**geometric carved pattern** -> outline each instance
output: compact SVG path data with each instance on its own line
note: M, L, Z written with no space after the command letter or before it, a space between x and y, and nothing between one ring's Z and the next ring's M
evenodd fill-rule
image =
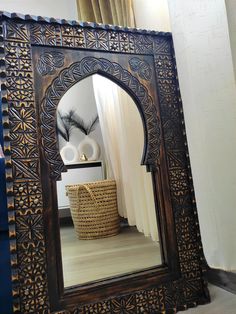
M35 119L35 113L34 109L29 108L25 109L24 107L18 108L17 109L13 107L11 108L10 109L11 118L11 122L13 133L27 132L25 133L35 132L36 128L35 127L36 122Z
M146 151L144 151L142 163L155 170L159 162L160 150L160 122L158 118L156 108L153 103L152 99L148 94L146 87L141 84L130 72L124 69L117 63L102 58L86 57L79 62L74 63L68 68L63 70L56 79L52 82L51 86L47 89L45 97L42 102L42 111L41 118L42 124L41 128L42 134L42 143L47 161L51 170L50 174L52 178L58 180L64 168L64 166L57 148L57 137L54 122L54 118L58 104L61 98L68 89L77 82L85 77L98 71L108 74L126 87L128 91L135 95L141 107L141 111L143 114L143 121L145 126L144 130L147 130L147 136Z
M20 159L14 159L13 162L13 169L14 177L19 180L23 179L29 181L33 180L37 180L39 177L39 162L38 158L26 159L18 158Z
M8 164L12 171L12 182L7 185L8 200L10 231L11 242L12 264L13 295L20 297L14 299L14 312L25 313L47 313L49 307L47 287L47 275L43 221L42 192L40 177L38 134L36 126L36 110L34 100L34 94L31 51L28 28L25 23L16 23L9 21L4 23L5 45L5 63L6 79L4 83L6 87L8 103L3 99L5 114L7 113L9 131L5 137L5 152L8 153L7 147L9 139L12 145L11 154L11 163ZM13 192L14 200L13 205L15 210L12 212L12 204L11 200ZM16 241L16 247L14 244L14 238Z
M91 49L104 50L109 50L108 41L108 35L107 31L99 31L89 30L85 30L85 36L87 44L87 48Z
M187 142L185 134L183 114L180 92L179 92L176 69L173 54L173 50L171 41L157 38L154 44L154 54L158 90L163 129L163 134L166 147L172 203L176 226L177 241L179 252L181 273L184 278L192 279L191 283L186 281L184 285L184 291L186 299L192 299L196 298L197 291L201 286L205 291L205 283L202 274L205 270L205 265L202 263L203 257L199 227L196 213L195 200L194 196L188 157Z
M158 288L154 288L145 290L118 298L112 299L97 303L83 306L74 309L69 313L78 314L76 313L86 314L99 313L97 314L107 313L111 314L122 313L130 314L143 313L149 313L153 314L160 313L175 313L179 310L185 310L187 307L196 306L199 295L196 294L201 290L201 283L197 282L194 280L186 280L182 279L180 283L174 282L168 285L162 285ZM187 303L183 303L187 300Z
M29 40L28 28L27 28L25 23L17 23L9 21L7 22L5 29L5 35L4 33L6 39L16 42L20 42L20 43L24 42L28 42Z
M134 36L126 33L121 33L112 31L114 32L108 32L109 38L109 47L110 51L117 51L115 52L121 51L125 53L133 53L134 51Z
M61 40L60 31L60 26L58 25L52 25L32 23L31 25L30 23L30 30L31 42L36 45L56 45L60 44Z
M140 54L146 53L147 54L153 53L153 41L151 36L136 35L134 38L135 53Z
M38 129L34 122L36 115L31 54L31 44L36 45L119 52L131 54L146 54L154 57L164 145L166 151L169 181L176 233L181 274L181 278L130 294L113 297L90 304L78 304L68 310L56 312L60 314L75 313L174 313L178 310L183 310L201 303L205 303L209 298L203 275L205 269L194 195L192 185L182 107L178 84L171 37L167 34L151 32L147 34L137 30L132 31L105 25L97 28L92 24L74 23L30 17L21 17L1 14L4 23L0 29L0 50L1 64L0 74L4 134L4 151L6 158L7 195L9 215L9 227L14 305L14 313L50 313L48 294L46 252L44 236L43 223L42 189L40 175ZM126 74L124 70L114 63L103 63L94 57L91 64L85 62L90 71L94 65L105 71L117 70L111 75ZM81 64L74 64L76 72L72 75L77 79L85 73L85 67ZM50 93L54 111L57 98L62 96ZM132 85L126 84L128 90L138 85L131 74ZM147 116L153 115L152 106L150 112L146 111ZM153 102L146 97L145 104ZM72 77L63 80L69 83ZM160 123L155 132L159 133Z
M43 215L23 215L16 218L17 226L20 228L17 230L19 235L18 237L18 241L25 243L23 242L42 240L43 223L42 216Z
M117 30L112 30L112 26L106 25L106 29L103 30L95 29L91 27L87 29L80 26L73 27L68 25L49 25L45 23L41 24L32 23L30 26L31 42L35 45L64 46L62 47L81 48L108 51L143 54L141 53L152 54L153 52L153 42L151 36L144 36L138 33L121 32ZM169 36L169 33L160 33L164 36Z
M149 34L145 31L137 29L128 29L116 26L108 25L96 25L93 23L74 22L63 20L58 20L39 17L27 16L12 14L6 14L1 11L1 16L9 18L17 18L23 20L31 21L31 23L24 23L8 22L4 35L7 40L12 41L28 42L30 37L30 42L34 45L58 46L85 49L91 49L113 51L127 53L148 54L152 54L158 50L167 51L168 47L166 49L166 38L170 37L171 33L157 32L153 31ZM156 41L153 41L153 36L156 36Z

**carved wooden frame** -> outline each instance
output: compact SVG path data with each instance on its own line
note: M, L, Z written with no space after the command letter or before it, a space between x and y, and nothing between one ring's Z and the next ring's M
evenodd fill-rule
M0 64L1 92L4 134L4 150L6 158L6 173L8 209L14 307L14 313L171 313L208 302L209 296L206 282L204 278L205 268L185 133L183 114L171 34L87 23L82 23L5 13L0 12ZM52 119L57 103L63 93L61 89L56 89L56 79L68 86L79 80L82 60L72 64L64 64L63 53L67 50L86 53L90 60L90 72L86 73L86 66L81 78L92 73L101 73L114 80L127 90L134 99L140 111L146 133L146 146L144 150L143 162L152 172L158 210L164 262L162 266L114 279L70 289L64 292L62 279L57 275L61 268L61 263L59 254L60 244L55 239L47 229L57 226L57 216L52 214L53 197L49 195L49 202L43 197L47 189L52 192L55 187L55 181L63 170L63 165L55 145L55 130ZM129 58L129 71L113 60L101 60L104 52ZM44 100L39 104L36 89L40 87L36 72L45 77L48 85ZM150 98L152 72L156 83L157 99ZM44 48L44 52L35 63L33 50ZM150 57L154 60L151 67L145 60ZM72 72L76 74L73 79L69 76ZM50 81L51 74L55 79ZM55 161L54 166L48 164Z

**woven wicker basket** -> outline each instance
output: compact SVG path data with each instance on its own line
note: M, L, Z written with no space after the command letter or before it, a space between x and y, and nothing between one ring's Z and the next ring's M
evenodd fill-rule
M116 184L114 180L103 180L105 181L100 181L83 184L71 185L67 185L66 189L69 200L71 213L76 233L79 239L95 239L113 236L119 233L120 225L117 207Z

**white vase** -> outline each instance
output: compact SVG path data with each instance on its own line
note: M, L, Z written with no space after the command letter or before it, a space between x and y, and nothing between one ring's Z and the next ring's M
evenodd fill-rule
M98 160L100 153L100 149L98 143L93 139L87 135L83 139L78 146L79 157L80 156L84 155L86 156L88 161L93 161Z
M78 152L75 146L73 145L69 142L68 141L64 147L63 145L63 147L60 151L61 156L64 163L66 164L75 162L79 160Z

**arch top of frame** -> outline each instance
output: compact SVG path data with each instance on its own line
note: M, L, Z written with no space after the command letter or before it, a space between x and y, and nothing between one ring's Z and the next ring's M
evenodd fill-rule
M117 31L140 34L145 35L156 35L168 37L172 37L172 33L170 32L157 31L153 30L148 30L137 28L126 27L107 24L104 24L92 22L85 22L73 20L62 19L58 19L51 17L46 17L38 16L27 14L26 15L18 13L12 13L5 11L0 11L0 19L5 18L15 19L24 21L37 22L53 23L54 24L73 26L78 26L93 29L109 30L113 31Z
M44 46L65 47L75 49L87 49L91 50L130 54L162 55L166 54L171 55L172 49L172 34L168 32L151 31L133 28L87 22L81 22L30 15L24 15L16 13L9 13L0 11L0 21L3 20L3 40L18 43L26 43L35 46Z
M143 122L145 139L142 159L141 164L146 165L148 171L156 169L160 162L160 150L161 140L160 121L157 114L156 109L146 87L127 70L123 68L119 63L112 62L107 59L88 56L77 62L73 63L68 67L63 69L47 89L41 104L41 121L42 143L45 157L50 169L50 177L57 180L60 179L61 173L64 169L64 165L57 149L57 142L54 123L51 123L54 119L56 109L61 98L67 90L75 84L88 76L97 73L103 74L108 77L121 86L135 99L135 103L141 113L141 117Z

